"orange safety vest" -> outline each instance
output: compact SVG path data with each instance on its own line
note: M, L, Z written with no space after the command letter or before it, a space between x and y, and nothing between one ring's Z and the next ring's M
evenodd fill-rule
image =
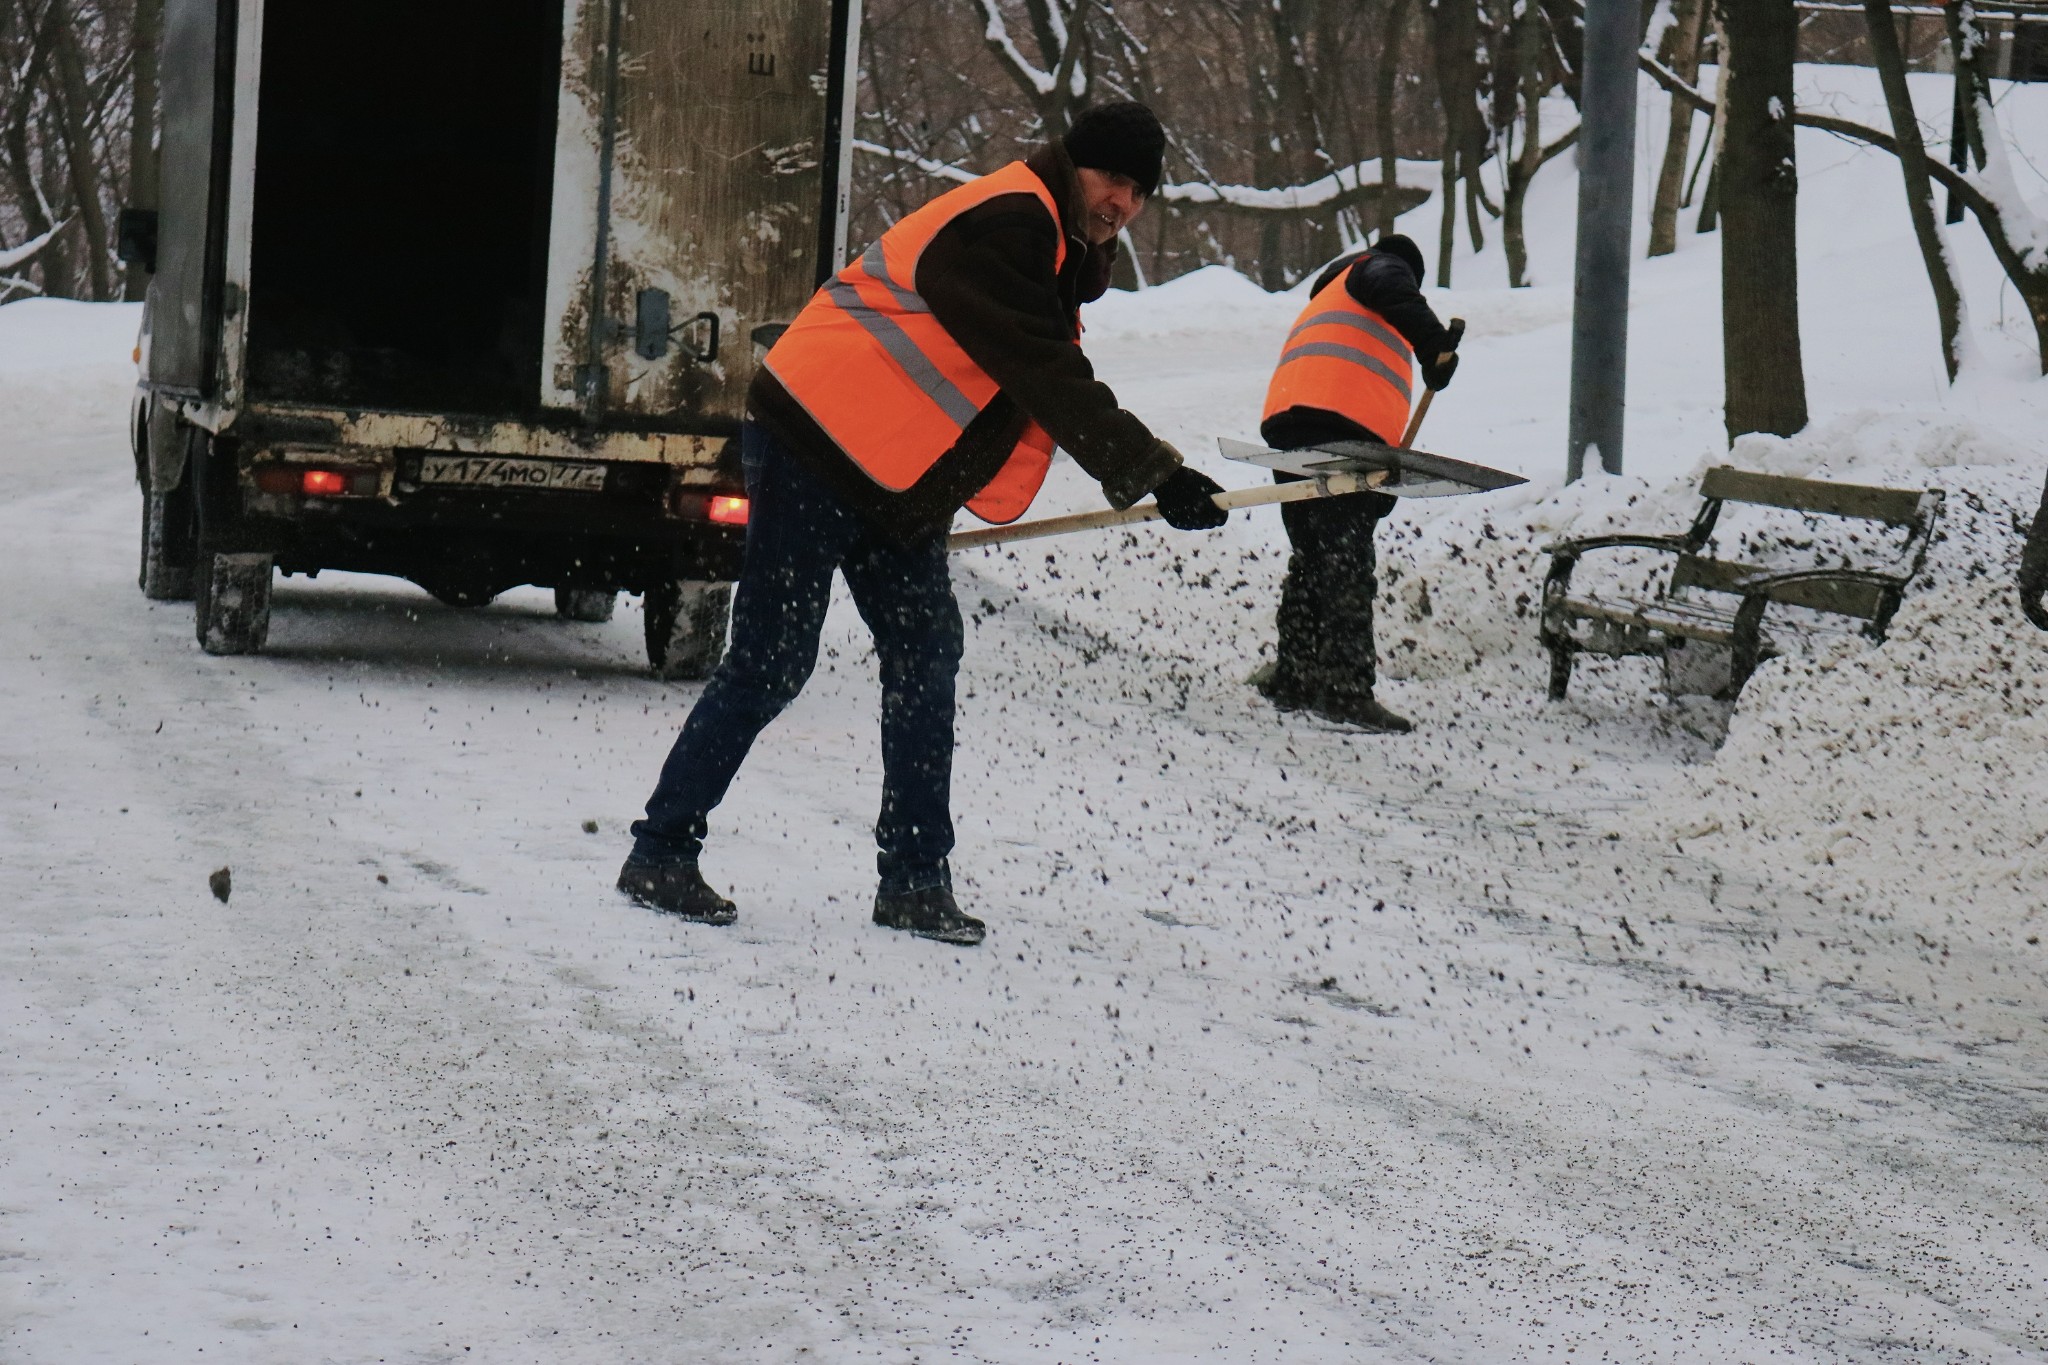
M886 231L863 255L820 288L770 350L764 362L787 392L867 475L894 493L909 489L955 445L966 428L997 395L1000 388L943 328L914 287L922 250L955 218L997 196L1029 192L1042 203L1056 224L1055 274L1066 260L1066 242L1057 204L1039 177L1020 161L939 196ZM1022 515L1036 496L1050 466L1054 440L1032 420L1002 467L966 507L985 522L1008 523Z
M1358 303L1345 289L1348 267L1310 300L1287 339L1267 394L1262 420L1294 407L1314 408L1347 417L1393 445L1402 438L1409 416L1414 384L1414 353L1408 343L1382 316Z

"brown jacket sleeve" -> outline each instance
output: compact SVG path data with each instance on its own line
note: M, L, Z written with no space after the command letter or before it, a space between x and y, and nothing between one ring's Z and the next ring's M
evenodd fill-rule
M1179 455L1118 403L1112 390L1097 379L1073 332L1073 310L1062 300L1062 281L1053 273L1058 229L1034 197L1005 195L964 215L932 238L919 263L915 285L936 319L1023 412L1038 422L1100 484L1109 503L1121 509L1137 501L1180 466ZM1088 263L1085 257L1069 260L1073 284L1078 286ZM1070 257L1082 248L1070 243Z

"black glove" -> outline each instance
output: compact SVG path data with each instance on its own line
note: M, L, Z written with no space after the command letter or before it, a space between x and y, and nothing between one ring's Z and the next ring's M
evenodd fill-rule
M1214 529L1227 523L1228 513L1213 502L1213 496L1223 491L1220 485L1198 471L1182 466L1152 491L1163 518L1176 530L1188 531Z
M1423 360L1422 371L1425 387L1435 392L1447 387L1458 366L1457 350L1466 325L1462 318L1453 319L1436 354Z

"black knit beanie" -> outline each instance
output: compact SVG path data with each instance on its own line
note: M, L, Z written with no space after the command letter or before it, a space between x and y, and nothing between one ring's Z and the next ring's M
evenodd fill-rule
M1415 242L1406 235L1394 233L1383 233L1372 246L1371 251L1389 254L1406 263L1414 273L1418 286L1424 282L1424 259L1421 251Z
M1157 117L1142 103L1123 101L1092 107L1076 118L1062 141L1075 167L1128 175L1148 197L1157 190L1162 175L1165 132Z

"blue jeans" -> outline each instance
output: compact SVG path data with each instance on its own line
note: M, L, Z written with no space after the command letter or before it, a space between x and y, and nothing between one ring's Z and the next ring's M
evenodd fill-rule
M955 839L949 811L956 677L963 647L962 620L954 597L942 531L907 544L890 541L861 519L764 428L750 420L741 427L742 456L750 505L742 572L735 591L728 653L705 686L668 757L642 820L633 824L635 862L690 862L699 857L710 811L721 801L758 734L796 697L815 668L834 570L842 573L878 650L881 678L882 804L875 830L881 891L894 894L951 883L947 860Z

